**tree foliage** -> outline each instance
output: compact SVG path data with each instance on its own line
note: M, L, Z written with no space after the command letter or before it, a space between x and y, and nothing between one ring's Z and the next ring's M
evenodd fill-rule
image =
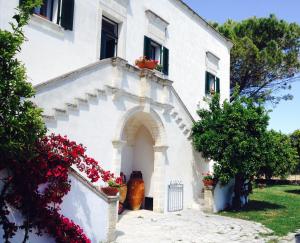
M33 103L29 99L35 94L32 85L25 80L27 79L24 66L15 56L20 52L21 46L25 39L22 28L28 23L31 9L35 6L37 6L42 2L38 0L23 1L23 4L19 7L18 12L14 17L15 22L11 24L11 31L0 29L0 160L5 161L12 159L17 159L21 156L27 158L32 155L32 148L36 142L45 132L45 127L41 117L41 110L37 109Z
M202 109L197 112L201 119L195 123L192 130L193 144L196 150L202 153L204 157L215 161L214 168L214 174L222 184L228 183L231 178L235 178L235 197L236 207L240 208L240 197L242 194L242 188L245 181L252 178L256 174L260 167L260 156L262 152L261 144L265 135L268 123L269 117L265 109L262 105L256 105L252 99L237 96L237 92L235 92L236 98L232 103L225 101L221 106L219 95L215 95L209 105L209 110Z
M297 165L298 159L297 151L295 149L292 145L291 140L289 136L273 130L266 132L264 142L262 145L263 148L260 160L261 162L261 166L256 176L265 176L265 178L270 179L274 176L281 177L286 177L292 173Z
M298 129L299 130L295 130L290 136L292 144L292 146L296 149L298 156L298 160L296 168L294 172L297 173L299 173L300 171L300 130Z
M240 94L245 96L254 98L256 100L260 98L276 103L283 99L290 99L292 95L276 96L276 92L282 89L287 89L291 88L290 83L294 80L293 78L300 70L300 63L299 59L300 49L300 26L295 23L289 23L283 20L278 19L273 15L267 18L258 18L254 17L238 22L230 20L221 25L213 22L213 26L221 33L232 41L234 45L231 51L231 73L230 77L232 92L233 94L233 89L236 85L240 85ZM234 98L231 95L231 100Z

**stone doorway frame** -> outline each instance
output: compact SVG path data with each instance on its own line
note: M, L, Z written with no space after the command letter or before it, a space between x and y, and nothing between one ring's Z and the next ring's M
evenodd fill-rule
M120 120L116 129L116 133L115 138L112 142L113 147L113 151L112 172L118 175L120 174L122 157L122 150L124 145L131 141L122 140L122 137L124 130L132 118L136 117L138 121L139 115L147 118L140 122L148 129L152 136L155 143L153 147L154 151L154 171L153 180L154 184L153 186L154 190L153 201L153 211L163 213L165 210L166 195L165 174L165 170L167 159L167 140L164 126L162 121L158 114L152 109L147 110L146 112L143 106L139 106L134 108L127 111ZM133 122L131 134L134 135L134 128L138 129Z

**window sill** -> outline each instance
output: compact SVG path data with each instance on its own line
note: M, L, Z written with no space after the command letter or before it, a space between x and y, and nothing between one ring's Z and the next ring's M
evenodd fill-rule
M156 75L162 78L165 78L169 76L165 74L161 71L159 71L155 69L152 71L154 71Z
M60 35L64 35L64 29L60 26L59 25L54 23L47 19L35 14L34 13L31 17L29 24L30 25L34 26L53 33Z

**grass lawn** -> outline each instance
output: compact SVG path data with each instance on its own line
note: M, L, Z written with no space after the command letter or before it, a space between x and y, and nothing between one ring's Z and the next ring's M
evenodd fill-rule
M249 203L242 211L238 212L233 211L225 212L225 211L220 213L221 215L259 222L269 228L273 230L276 235L281 236L285 235L298 229L300 229L300 186L294 185L279 185L277 186L269 186L263 189L254 189L252 194L250 195L250 199Z

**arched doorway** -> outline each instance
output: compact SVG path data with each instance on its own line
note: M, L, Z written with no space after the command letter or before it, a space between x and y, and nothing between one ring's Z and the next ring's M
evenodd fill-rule
M145 196L149 199L153 198L153 210L157 212L163 212L165 207L165 174L166 152L167 148L166 143L166 139L164 127L156 111L144 112L141 106L127 112L123 118L117 130L117 139L113 141L114 149L114 158L113 162L114 166L113 170L117 175L122 171L129 178L131 172L135 170L142 171L145 184Z

